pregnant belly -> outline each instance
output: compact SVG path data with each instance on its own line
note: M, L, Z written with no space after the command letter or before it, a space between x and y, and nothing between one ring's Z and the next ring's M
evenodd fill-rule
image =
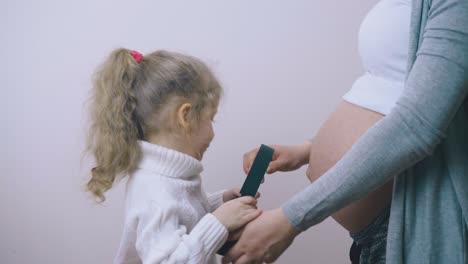
M339 160L365 132L383 117L383 115L360 107L344 101L342 101L337 108L329 117L320 129L312 144L309 165L307 172L308 179L312 182L321 176ZM383 186L376 190L368 194L359 200L335 213L333 217L335 220L350 232L356 232L361 230L369 224L385 209L389 207L391 202L392 182L388 182Z

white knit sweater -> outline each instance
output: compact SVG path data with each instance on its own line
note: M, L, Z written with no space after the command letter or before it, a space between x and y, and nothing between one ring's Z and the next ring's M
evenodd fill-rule
M215 253L226 241L228 234L227 230L211 213L222 204L222 191L208 196L202 191L200 174L203 169L202 164L197 160L183 153L146 142L140 141L142 157L137 169L129 178L127 185L126 204L126 212L122 239L114 263L143 263L147 264L160 263L179 263L183 264L194 263L198 264L209 263L216 263Z

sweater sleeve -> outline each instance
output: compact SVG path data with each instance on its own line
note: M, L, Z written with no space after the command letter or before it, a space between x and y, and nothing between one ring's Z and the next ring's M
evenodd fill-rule
M296 228L302 231L318 223L336 211L382 185L391 178L431 154L444 137L449 124L465 99L468 91L468 0L433 0L430 8L426 25L422 32L422 41L407 79L403 93L390 113L367 131L336 164L312 184L285 203L282 208L290 221Z
M136 249L141 259L143 264L148 264L163 263L167 264L178 263L196 264L201 263L206 263L223 244L227 240L228 230L211 214L206 214L195 226L188 234L186 227L180 224L178 216L182 212L176 212L174 208L163 209L155 204L148 210L141 213L138 222L136 230Z
M211 211L209 212L213 212L224 203L223 199L223 195L226 190L222 190L212 193L207 193L207 198L210 208Z

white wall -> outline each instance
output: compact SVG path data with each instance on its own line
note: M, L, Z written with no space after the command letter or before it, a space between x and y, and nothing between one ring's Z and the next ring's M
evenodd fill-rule
M82 162L86 116L85 103L90 87L90 74L112 49L122 46L146 53L161 48L184 52L200 57L209 63L222 81L226 91L215 126L216 137L204 160L206 190L240 186L244 177L241 167L243 153L261 143L298 143L312 136L361 71L357 50L357 32L360 21L375 0L345 1L332 0L312 1L247 0L225 1L114 1L109 0L53 1L2 0L0 9L1 49L0 80L2 84L1 124L0 229L0 263L110 263L118 245L122 226L123 206L123 183L108 194L106 204L96 206L82 190L86 174L91 166L88 158ZM330 219L300 236L292 247L279 259L278 263L346 263L350 240L344 230ZM275 208L307 184L304 168L297 172L272 175L261 188L262 196L260 207Z

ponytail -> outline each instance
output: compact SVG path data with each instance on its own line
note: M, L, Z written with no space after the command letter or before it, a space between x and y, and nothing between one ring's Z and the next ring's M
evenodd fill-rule
M94 154L96 166L91 172L91 178L87 184L87 189L101 202L105 201L104 193L111 188L117 176L132 172L139 158L140 154L138 142L144 135L135 113L137 102L135 94L132 87L137 77L139 65L137 60L132 55L132 51L125 49L116 49L109 57L95 74L91 107L91 121L90 132L88 136L88 150Z

